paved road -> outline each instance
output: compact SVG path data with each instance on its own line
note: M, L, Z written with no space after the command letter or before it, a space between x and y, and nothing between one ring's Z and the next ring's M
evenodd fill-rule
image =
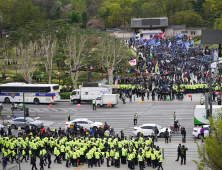
M35 105L31 104L27 104L26 107L30 108L30 116L36 116L33 118L43 121L45 126L50 126L50 128L55 128L64 127L67 120L67 112L70 111L71 115L71 119L82 118L88 118L95 121L107 122L114 128L116 133L120 134L120 130L123 130L126 136L133 135L133 116L136 111L139 115L138 122L138 126L139 126L145 123L155 123L160 125L166 127L173 125L173 112L176 111L177 115L177 119L180 121L181 125L185 126L187 133L187 141L193 141L192 131L193 125L193 116L194 106L200 102L192 102L184 101L186 102L176 101L154 102L148 101L144 101L141 105L136 101L134 102L128 102L125 104L119 103L116 107L112 108L105 107L99 108L95 111L92 110L92 106L88 104L81 104L80 108L73 104L68 102L54 103L52 108L49 108L47 104ZM172 134L172 141L181 141L181 134ZM4 104L4 109L2 113L9 112L11 105L7 104ZM16 115L22 115L24 112L18 111L13 113ZM158 140L163 140L162 138Z
M128 102L125 104L120 103L113 108L103 107L104 108L99 108L95 111L92 110L92 106L88 104L81 104L80 108L73 104L68 102L54 103L52 108L49 108L47 104L37 105L29 104L25 105L30 109L30 114L34 118L43 121L46 126L50 126L50 128L55 128L64 127L67 120L67 112L70 111L71 113L71 119L80 118L88 118L95 121L108 122L115 130L118 134L123 129L126 136L132 135L134 125L133 124L133 116L136 111L139 114L138 125L141 125L145 123L154 123L158 124L162 126L168 127L173 124L173 112L176 111L177 117L182 125L185 126L187 133L187 141L186 145L189 150L187 153L187 165L180 165L180 163L175 161L176 157L176 150L178 143L181 143L181 134L172 134L172 143L166 144L164 143L164 139L158 139L157 145L164 149L164 154L165 158L163 161L163 166L165 170L177 169L186 170L196 170L196 165L192 161L193 159L198 160L197 147L193 140L192 132L193 124L193 116L194 106L199 103L198 101L194 102L184 101L185 102L177 101L153 102L145 100L142 104L138 103L139 98L134 102ZM65 162L60 165L52 163L52 169L58 170L65 167ZM21 163L21 170L27 170L31 169L30 163ZM11 104L4 104L4 109L3 113L10 111ZM84 165L77 168L72 167L68 169L74 169L78 170L83 169L88 169L88 165ZM127 169L127 165L121 165L120 169ZM22 115L24 112L15 112L14 115ZM8 168L15 166L15 162L14 164L9 163ZM104 163L100 169L107 169ZM16 134L18 130L13 130L13 133ZM144 169L151 169L149 166ZM140 169L136 165L136 170ZM115 169L112 167L108 169ZM196 98L200 98L197 95Z

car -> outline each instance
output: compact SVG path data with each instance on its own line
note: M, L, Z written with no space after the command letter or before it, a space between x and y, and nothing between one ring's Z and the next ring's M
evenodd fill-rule
M95 122L90 120L86 118L78 118L80 119L76 119L72 121L66 122L65 128L67 131L67 128L73 128L75 122L77 122L77 125L80 126L82 126L85 130L85 128L87 129L94 128L98 128L102 125L104 124L100 122Z
M31 125L37 127L37 126L41 128L44 126L42 121L40 121L27 117L24 119L24 117L17 117L17 118L9 120L8 120L7 124L10 124L12 129L15 129L19 127L20 125L22 129L23 128L24 128Z
M5 128L5 126L1 124L0 125L0 129L3 128Z
M142 131L144 136L148 136L152 134L153 133L154 135L154 130L155 126L158 128L159 132L157 136L161 137L162 138L163 138L166 130L166 127L163 127L159 125L155 124L143 124L142 126L136 127L138 126L134 127L133 134L137 136L139 136L139 135ZM169 136L171 131L168 127L169 134Z
M193 136L200 139L201 137L200 131L202 127L200 126L198 127L194 127L193 129L193 133L192 131ZM203 125L204 130L205 129L204 133L204 137L210 136L209 135L210 125Z

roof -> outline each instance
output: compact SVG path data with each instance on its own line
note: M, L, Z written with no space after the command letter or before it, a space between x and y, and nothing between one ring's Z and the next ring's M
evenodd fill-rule
M156 126L157 124L142 124L144 125L140 125L143 126ZM158 126L159 126L160 125L158 125Z
M168 17L156 17L152 18L131 18L131 28L150 28L152 25L152 28L165 27L169 26L168 25Z
M222 106L220 105L212 105L212 109L213 108L219 109L222 108ZM196 105L195 109L200 108L204 109L203 108L205 109L205 105Z
M170 25L166 28L169 29L185 29L187 27L184 25Z
M208 29L205 27L188 27L190 28L185 28L189 30L193 30L202 29L200 30L204 29Z
M73 120L74 121L87 121L89 119L85 118L80 118Z
M39 87L44 86L42 87L47 86L55 86L60 84L29 84L18 82L14 82L12 83L8 83L0 85L1 86L41 86Z

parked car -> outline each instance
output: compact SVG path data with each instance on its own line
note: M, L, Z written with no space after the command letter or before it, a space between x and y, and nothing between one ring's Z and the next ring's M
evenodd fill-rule
M20 125L22 129L23 128L24 128L31 125L34 126L42 128L43 127L43 123L44 122L40 121L27 117L26 116L25 121L23 117L19 117L14 119L8 120L7 124L10 124L12 129L15 129L19 127Z
M85 130L85 128L87 129L94 128L98 128L102 125L104 124L100 122L95 122L85 118L78 118L80 119L76 119L72 121L66 122L65 129L69 128L73 128L75 122L77 122L77 125L80 126L82 126Z
M0 125L0 129L3 128L5 128L5 126L1 124Z
M203 126L201 126L193 128L193 133L192 131L193 136L200 139L201 137L200 131L202 127ZM209 135L210 125L203 125L204 130L205 129L204 133L204 137L210 136Z
M157 136L161 137L162 138L163 138L166 130L166 127L163 127L159 125L155 124L143 124L142 126L136 127L138 126L134 127L133 134L137 136L138 136L142 131L144 136L148 136L152 134L153 133L154 135L154 130L155 126L158 128L159 132ZM168 128L169 134L169 136L171 131L170 128Z

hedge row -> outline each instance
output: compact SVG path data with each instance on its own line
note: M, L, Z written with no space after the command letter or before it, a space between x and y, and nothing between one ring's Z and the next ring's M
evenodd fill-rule
M70 93L60 93L61 99L70 99Z

